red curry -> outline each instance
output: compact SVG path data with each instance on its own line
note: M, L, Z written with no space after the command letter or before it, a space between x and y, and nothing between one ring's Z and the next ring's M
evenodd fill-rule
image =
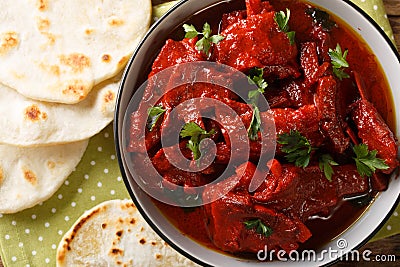
M374 56L363 42L338 19L321 10L301 1L278 1L242 0L222 4L198 14L188 21L200 28L207 19L213 31L218 33L223 39L211 44L208 53L195 46L200 37L182 38L182 29L170 34L174 39L167 40L154 62L149 77L167 68L181 63L207 60L231 66L247 75L255 68L262 69L262 78L268 85L263 94L272 109L260 112L261 120L266 116L273 116L278 139L295 131L319 151L310 151L309 162L301 166L289 160L284 151L284 144L278 144L275 158L263 183L255 192L248 192L250 179L257 170L257 160L260 156L258 139L250 140L250 159L238 165L236 175L241 170L243 174L239 181L229 193L212 203L189 210L156 202L160 208L182 232L207 245L233 254L256 253L267 245L270 250L282 249L288 252L307 247L315 248L338 234L354 221L377 192L385 190L388 185L388 177L398 165L396 140L388 125L393 127L394 120L391 98L385 78ZM133 112L131 122L131 136L129 150L138 157L145 152L149 154L153 165L165 180L170 183L187 187L205 185L219 175L225 164L229 161L230 149L223 125L201 117L201 112L185 123L194 122L205 131L214 133L209 137L216 143L217 155L210 168L197 173L186 172L176 168L169 163L160 144L160 138L163 128L169 121L169 111L187 99L202 96L218 99L233 108L246 126L251 127L254 109L219 86L200 84L183 85L174 92L169 92L156 104L166 110L151 128L142 131L135 125L147 120L147 112ZM385 165L372 171L370 175L361 172L354 160L354 147L361 144L367 145ZM335 72L330 51L334 50L337 44L348 51L346 72L348 77L339 78ZM277 11L285 11L287 7L291 13L287 28L296 33L292 42L287 30L280 28L276 18ZM337 164L330 165L333 173L329 180L320 165L321 151L330 155L330 159ZM194 154L188 147L188 138L180 138L180 148L187 159L195 160ZM146 147L141 147L136 141L140 135L145 135ZM358 199L365 205L355 205L354 201L345 201L350 197ZM230 179L217 185L223 188ZM202 194L214 194L206 191Z

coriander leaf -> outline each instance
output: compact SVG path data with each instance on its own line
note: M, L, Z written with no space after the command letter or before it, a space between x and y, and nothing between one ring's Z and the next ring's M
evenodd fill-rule
M281 31L286 33L290 42L291 45L295 44L294 43L295 32L293 31L289 31L289 27L288 23L290 18L290 11L287 7L286 9L286 14L282 11L276 12L274 18L274 19Z
M186 31L185 38L189 38L190 39L194 38L199 34L196 29L193 25L184 24L183 26L185 33Z
M248 229L255 229L258 234L261 234L265 236L266 237L270 237L268 236L272 235L273 231L270 227L266 226L260 219L254 219L252 220L251 220L243 222L247 230Z
M194 160L198 160L201 156L200 147L200 142L204 139L209 137L216 132L215 131L214 129L208 132L200 127L199 125L194 122L189 122L184 125L180 133L181 138L190 137L190 139L187 144L187 148L191 150L193 154L193 158Z
M150 131L152 131L156 123L159 118L166 110L161 107L163 106L154 106L150 108L149 108L147 112L148 112L147 126Z
M302 136L300 132L291 130L290 133L284 133L278 135L277 143L283 145L281 151L287 154L285 157L289 162L295 163L295 166L302 167L304 168L308 166L310 159L311 153L313 149L309 141L306 137Z
M257 140L261 125L261 120L260 111L257 105L260 94L264 93L268 85L266 81L264 80L263 75L263 69L257 67L250 70L248 76L247 76L249 84L253 84L257 86L257 89L249 91L248 94L249 101L253 108L252 120L248 129L248 135L251 140Z
M195 27L192 25L184 24L183 26L185 33L186 31L185 38L191 39L196 37L199 35L203 35L203 37L199 39L196 43L196 49L203 52L208 56L209 56L209 52L212 44L216 44L223 40L226 37L224 37L220 35L211 35L212 31L210 26L207 22L203 25L203 29L201 33L197 31Z
M253 105L253 110L252 119L250 125L248 129L248 135L251 140L257 140L258 138L258 132L260 131L261 123L261 118L259 108L255 105Z
M356 163L356 166L358 171L361 176L367 176L369 177L378 169L384 170L389 168L389 167L385 162L384 160L376 157L377 153L377 150L369 151L368 146L365 144L361 144L353 147L353 150L356 156L354 159Z
M263 68L259 68L255 67L249 71L249 75L247 76L249 84L252 84L257 85L258 89L258 90L260 93L264 93L268 85L266 81L264 80L263 75ZM250 96L249 98L251 99Z
M335 166L340 165L334 161L331 155L327 154L324 154L320 156L319 161L319 168L323 171L326 178L330 181L332 181L332 176L334 172L332 166Z
M329 49L328 53L331 59L331 63L333 68L333 72L335 76L341 80L344 78L349 78L350 76L346 73L344 72L343 68L347 68L350 66L349 65L346 59L349 50L345 50L343 54L341 47L338 43L335 49L336 50Z

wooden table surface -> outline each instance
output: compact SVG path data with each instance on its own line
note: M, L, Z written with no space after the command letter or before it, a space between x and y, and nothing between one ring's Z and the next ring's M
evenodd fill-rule
M369 243L363 246L360 250L361 251L368 249L372 251L372 255L396 255L396 262L392 262L380 263L379 266L391 267L400 266L400 234L394 236L377 241ZM392 27L397 45L398 50L400 51L400 0L383 0L385 5L389 20ZM377 262L362 262L341 262L334 265L335 267L354 266L377 266ZM164 0L153 0L153 2L161 2ZM3 267L3 265L0 258L0 267Z

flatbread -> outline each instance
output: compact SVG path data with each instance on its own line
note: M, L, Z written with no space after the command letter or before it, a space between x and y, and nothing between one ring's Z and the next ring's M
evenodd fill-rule
M46 200L54 194L77 165L81 159L88 145L88 140L56 146L51 146L32 148L22 148L14 146L4 145L0 145L0 213L14 213L31 207Z
M99 132L113 120L115 103L120 79L122 75L120 74L97 85L86 99L76 104L69 104L53 103L34 100L25 97L14 90L0 84L0 116L0 143L9 144L19 146L35 146L42 145L59 144L78 141L87 139L93 136Z
M117 74L125 65L140 40L148 29L151 18L151 0L106 0L102 1L92 0L35 0L30 1L20 0L11 1L7 0L0 0L0 82L16 90L27 97L47 101L65 103L77 103L85 98L93 86Z
M199 266L176 252L161 239L150 227L141 216L131 200L109 200L98 205L86 212L79 218L68 232L64 236L58 246L56 259L58 267L91 266L95 267L118 266L183 266Z

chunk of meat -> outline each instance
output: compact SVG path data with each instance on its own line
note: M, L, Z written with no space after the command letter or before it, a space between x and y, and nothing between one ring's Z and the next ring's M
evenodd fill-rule
M345 136L341 121L336 111L336 95L337 87L336 80L331 76L327 76L319 79L315 99L316 105L321 116L320 127L321 131L327 138L330 142L333 149L339 153L343 153L349 145L349 138Z
M304 73L304 85L309 86L317 82L318 78L322 77L329 67L330 66L328 62L324 62L320 67L317 51L317 46L315 42L307 42L301 44L301 48L300 57L301 67Z
M251 2L260 2L258 1L249 1L248 4L252 6L246 19L241 19L227 27L221 34L226 38L217 44L214 51L214 56L217 62L228 65L245 72L254 67L263 68L267 66L278 66L285 69L284 73L293 73L293 77L300 77L297 61L297 46L291 44L286 34L280 30L274 19L275 13L269 12L253 14L258 11L259 7ZM290 68L290 72L285 70ZM282 77L287 75L281 75Z
M307 105L303 106L296 110L289 108L279 109L270 109L269 111L261 113L261 119L263 123L269 123L272 117L275 123L276 134L288 133L292 130L297 130L308 139L309 139L313 147L317 147L324 141L319 131L319 123L320 119L317 108L313 105Z
M215 246L225 251L236 253L247 252L256 253L260 250L264 250L266 245L269 251L272 249L283 249L287 252L297 249L300 243L304 242L312 236L307 227L300 220L289 218L282 213L277 212L263 206L254 204L249 195L244 195L229 193L214 202L205 206L205 211L207 218L207 226L210 237ZM245 226L244 222L255 219L259 219L268 227L272 230L272 234L268 237L256 232L256 229L249 229Z
M358 135L364 144L368 145L369 150L377 150L377 156L385 161L385 162L390 168L386 170L382 170L382 172L389 174L400 164L397 158L397 148L395 136L373 105L373 104L366 100L360 99L350 106L351 116L357 127L358 131Z
M345 196L350 196L362 194L368 192L368 180L360 176L355 166L351 165L333 166L334 172L331 182L327 180L323 173L318 166L310 166L304 169L290 165L282 165L276 159L271 167L271 171L266 178L265 181L254 194L253 197L256 201L260 202L277 211L283 211L291 217L299 218L303 221L314 215L321 215L325 216L329 215L341 199Z
M163 70L169 67L184 63L190 62L201 61L206 59L205 55L199 51L197 49L195 45L197 41L197 38L190 39L186 38L181 41L175 41L171 39L168 39L155 60L152 66L152 70L149 75L150 77Z

